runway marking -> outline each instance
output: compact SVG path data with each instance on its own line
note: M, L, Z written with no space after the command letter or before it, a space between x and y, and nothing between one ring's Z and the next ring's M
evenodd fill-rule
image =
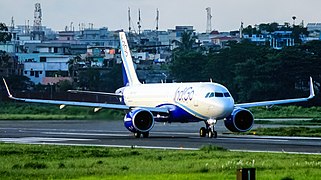
M129 136L128 132L127 134L110 134L98 133L100 134L96 133L77 133L61 132L41 132L42 134L57 135L76 135L91 136L118 136L127 137Z
M218 138L216 139L229 140L234 140L249 141L263 141L267 142L265 141L276 142L287 142L290 140L275 139L270 139L262 138L258 139L252 138L243 138L245 139L239 138L224 138L220 137L222 138Z
M23 137L21 138L0 138L0 141L5 142L22 143L29 143L42 142L47 141L51 142L68 141L92 141L97 139L83 139L67 138L53 138L37 137Z
M44 142L42 143L36 142L32 143L27 143L29 144L33 144L50 145L55 145L72 146L90 146L103 147L120 148L130 148L147 149L155 149L172 150L199 150L199 148L193 148L175 147L167 147L149 146L144 146L130 145L132 146L126 145L110 145L92 144L82 144L64 143L52 143Z

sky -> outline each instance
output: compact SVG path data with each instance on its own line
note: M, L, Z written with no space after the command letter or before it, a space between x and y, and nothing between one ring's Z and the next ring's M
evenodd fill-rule
M28 19L31 26L33 22L35 3L40 3L42 10L42 25L49 27L56 31L63 30L73 22L76 31L79 27L79 23L85 23L87 27L89 23L93 23L94 28L107 27L111 30L128 30L128 8L131 8L132 27L137 30L138 8L141 9L142 29L155 29L156 25L156 9L158 8L160 12L159 27L160 30L174 29L176 25L192 25L197 32L206 32L206 8L211 6L212 12L212 29L220 31L227 31L239 29L241 21L244 22L244 26L265 23L277 22L281 24L285 22L293 23L292 17L296 15L296 24L301 23L303 19L305 24L312 22L321 22L321 15L320 10L321 4L321 0L223 0L0 0L0 21L10 25L12 16L14 17L15 25L24 25Z

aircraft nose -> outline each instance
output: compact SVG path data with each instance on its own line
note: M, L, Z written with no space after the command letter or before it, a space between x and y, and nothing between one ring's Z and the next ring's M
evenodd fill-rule
M231 98L227 99L223 99L217 102L215 108L215 110L217 114L220 118L223 118L229 116L232 112L234 108L234 103L233 99L229 99Z

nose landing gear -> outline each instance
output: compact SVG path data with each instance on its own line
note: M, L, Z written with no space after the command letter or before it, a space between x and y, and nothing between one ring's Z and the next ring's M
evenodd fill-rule
M216 122L217 124L217 120L213 119L208 119L210 120L205 121L206 129L205 127L201 127L199 132L200 136L201 137L205 137L207 134L209 138L217 138L217 132L214 130L215 126Z

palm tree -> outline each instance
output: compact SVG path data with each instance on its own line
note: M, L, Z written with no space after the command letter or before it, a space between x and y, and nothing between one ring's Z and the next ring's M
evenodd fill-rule
M74 79L76 72L77 70L78 72L79 62L83 61L82 60L82 58L78 55L73 58L69 59L68 63L67 61L68 66L69 76L71 76L73 80L74 80Z
M182 36L180 41L177 40L173 40L172 43L174 43L178 44L178 49L182 51L190 50L192 49L196 39L195 36L192 36L192 32L188 32L186 31L182 33Z

